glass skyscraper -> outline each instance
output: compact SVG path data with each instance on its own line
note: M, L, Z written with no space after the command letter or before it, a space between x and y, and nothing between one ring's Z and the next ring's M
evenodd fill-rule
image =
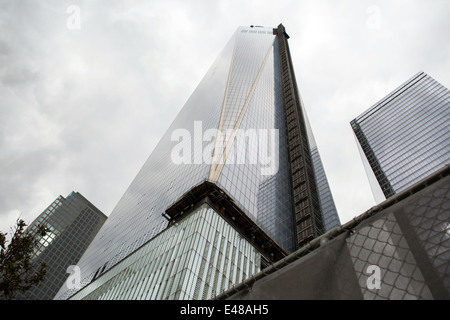
M383 194L386 199L402 191L443 167L450 164L450 91L430 76L423 72L419 72L372 107L351 122L373 191L377 201L383 200Z
M35 249L33 256L33 264L37 266L43 261L46 265L47 273L44 280L38 285L33 287L24 294L19 296L18 299L37 300L53 299L54 297L69 275L67 271L68 267L72 265L76 265L83 254L107 218L102 212L78 192L73 192L66 197L60 196L41 213L27 228L26 232L35 234L39 239L39 244ZM49 230L46 235L42 237L36 234L37 226L42 225L46 226Z
M307 119L297 87L284 26L280 24L277 29L255 26L238 28L177 116L119 202L79 263L82 274L81 291L69 290L63 286L57 296L58 299L197 299L210 298L306 244L327 230L323 215L334 215L338 219L326 179L316 177L315 170L323 171L318 154L312 155ZM320 203L325 194L329 196L327 206Z

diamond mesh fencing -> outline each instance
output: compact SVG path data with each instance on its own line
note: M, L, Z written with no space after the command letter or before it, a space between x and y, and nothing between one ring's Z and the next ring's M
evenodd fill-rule
M337 228L314 240L302 248L217 297L216 299L352 299L385 299L396 300L419 299L449 299L450 295L450 188L449 165L440 171L403 192L374 207L341 227Z

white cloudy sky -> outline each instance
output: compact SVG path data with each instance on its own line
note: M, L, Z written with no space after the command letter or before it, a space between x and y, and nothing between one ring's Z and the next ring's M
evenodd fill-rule
M312 126L341 220L346 222L375 204L349 123L353 119L419 71L424 71L446 86L450 87L450 0L413 1L293 1L199 0L195 1L149 0L145 1L105 0L90 1L72 0L0 0L0 231L7 231L19 216L30 222L37 216L59 195L67 196L73 190L81 193L106 214L110 213L159 140L217 55L238 26L251 24L275 27L282 21L290 36L290 45L298 83ZM79 30L72 11L68 10L73 5L80 9Z

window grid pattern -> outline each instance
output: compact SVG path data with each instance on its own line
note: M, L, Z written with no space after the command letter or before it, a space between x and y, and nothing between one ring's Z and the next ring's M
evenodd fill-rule
M72 299L77 300L83 299L88 300L163 300L167 299L184 300L210 299L245 279L260 270L260 254L208 205L204 204L187 217L160 234L154 239L135 252L127 259L118 264L108 272L76 294Z
M390 185L396 194L424 178L434 171L450 163L450 132L448 124L450 120L450 91L425 73L419 73L405 84L395 91L387 98L383 99L381 103L374 106L370 112L366 112L355 120L359 125L367 140L369 145L373 152L373 156L366 152L369 163L378 162L382 171L376 170L375 174L380 182L384 173L388 180L380 185L383 191Z
M281 73L279 69L278 41L272 41L273 36L267 36L271 41L267 43L273 47L242 122L240 128L244 132L250 129L278 129L278 139L276 143L277 152L276 159L278 167L274 175L262 175L264 165L258 161L254 163L247 161L243 164L229 163L234 159L229 156L217 184L229 192L231 196L246 210L247 214L285 250L291 253L294 249L294 233L290 185L287 147L285 139L286 133L284 118L284 110L281 85ZM266 151L261 150L249 150L248 158L253 153L262 155ZM271 148L267 145L267 152L271 159L275 161L275 155L270 155ZM271 141L267 130L267 142ZM262 148L265 146L259 145L257 147ZM267 52L267 47L262 50Z
M88 285L99 271L106 271L129 255L164 230L167 226L167 221L162 215L167 208L193 187L201 183L208 177L209 165L203 162L197 163L191 154L191 164L176 164L171 161L171 151L180 141L172 141L172 133L179 129L188 131L192 140L192 150L201 150L207 142L203 143L202 139L194 139L195 122L200 123L203 131L210 129L217 129L234 43L234 36L224 48L222 52L186 103L132 182L110 215L107 221L79 263L82 274L81 286ZM62 287L57 298L65 299L75 293L76 289L69 290Z
M56 294L68 276L67 269L70 265L76 265L106 219L106 216L78 193L73 192L66 198L60 196L37 218L31 223L26 232L30 232L36 235L40 242L34 254L33 263L36 267L42 262L46 263L46 267L47 273L45 279L38 285L33 287L25 294L19 296L19 299L52 299ZM42 237L37 234L37 225L45 225L49 230L46 236Z
M258 72L263 64L266 53L271 47L274 39L274 35L260 34L243 34L238 30L236 37L235 50L233 64L231 68L231 77L229 85L229 89L224 107L224 112L222 128L223 137L220 146L216 151L218 159L222 156L229 137L229 133L234 129L239 116L251 91L253 85L257 79ZM260 128L258 125L252 129Z
M284 249L289 253L294 249L293 242L291 195L284 128L284 119L278 54L272 28L253 29L240 27L230 40L175 119L110 215L107 221L79 263L82 274L81 287L87 286L94 278L107 271L165 230L168 224L166 219L162 216L166 209L192 188L208 179L211 167L211 163L200 160L197 164L195 150L204 150L211 142L196 138L195 123L201 123L203 133L209 129L218 130L222 114L223 104L230 72L231 76L221 131L233 128L268 51L270 53L241 124L240 129L278 129L280 143L279 160L279 170L273 183L265 183L259 165L237 164L232 165L227 161L218 177L217 184L235 200L243 211L251 218ZM193 138L191 164L174 164L171 159L173 149L180 141L172 141L172 133L178 129L187 130ZM265 205L261 201L263 193L276 195L277 205ZM61 288L57 298L66 299L78 291ZM249 150L252 155L257 150ZM262 186L267 190L260 190Z
M311 152L315 175L319 194L322 213L324 221L325 230L329 231L332 229L341 225L340 221L326 176L320 157L317 147L311 148Z

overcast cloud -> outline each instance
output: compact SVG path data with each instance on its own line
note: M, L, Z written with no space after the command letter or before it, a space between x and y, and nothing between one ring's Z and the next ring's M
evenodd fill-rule
M282 22L291 37L289 41L299 88L306 108L340 217L343 223L362 213L375 204L349 122L419 71L424 71L447 87L450 86L450 47L448 36L450 29L450 1L244 1L172 1L168 0L142 1L121 1L117 0L77 1L0 0L0 231L8 231L19 215L30 223L59 195L67 196L71 191L79 191L108 216L161 137L214 60L238 26L251 24L275 27ZM80 21L75 17L70 5L80 9Z

